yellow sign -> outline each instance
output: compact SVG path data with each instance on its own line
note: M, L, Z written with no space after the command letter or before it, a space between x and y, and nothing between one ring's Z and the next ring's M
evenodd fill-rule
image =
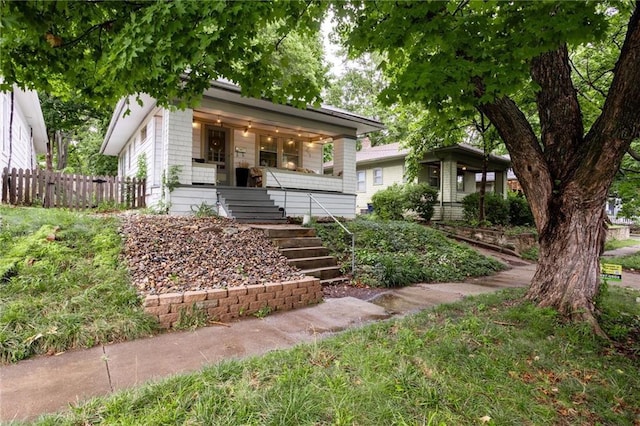
M600 264L601 274L601 279L609 281L622 281L622 266L615 264Z

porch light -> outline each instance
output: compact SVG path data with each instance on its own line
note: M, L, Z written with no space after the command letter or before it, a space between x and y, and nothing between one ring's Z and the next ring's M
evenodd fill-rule
M252 128L252 123L250 120L248 123L248 128Z
M462 170L465 171L466 171L467 167L466 166L462 166Z
M279 129L277 126L275 129L276 134L277 133L279 133Z
M221 119L219 114L217 117L216 123L217 122L219 124L221 124Z
M199 127L199 123L194 121L192 122L192 126L193 128L197 128Z
M248 134L248 129L246 126L243 132L243 136L245 136L245 138Z
M289 140L288 143L290 145L291 145L295 142L293 140Z
M268 136L267 140L270 141L272 140L271 136Z

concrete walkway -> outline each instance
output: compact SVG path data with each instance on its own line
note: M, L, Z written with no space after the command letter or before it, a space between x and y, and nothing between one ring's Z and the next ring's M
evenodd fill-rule
M410 287L390 291L369 302L350 297L328 300L316 306L273 314L263 319L247 318L222 326L212 326L189 332L171 332L156 337L68 352L56 356L35 358L0 368L0 423L16 420L31 420L44 413L52 413L94 397L135 386L171 375L196 371L207 365L223 360L261 354L276 349L288 348L298 343L312 341L346 329L444 303L459 300L465 296L491 292L510 287L523 287L528 285L535 271L535 265L520 262L511 262L518 266L493 276L469 280L463 283L420 284ZM640 275L626 274L623 284L640 289Z

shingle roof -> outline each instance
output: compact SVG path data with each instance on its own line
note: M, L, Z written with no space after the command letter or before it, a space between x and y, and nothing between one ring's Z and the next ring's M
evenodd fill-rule
M361 150L356 152L356 164L383 159L389 159L404 158L409 153L409 149L400 147L400 143L394 143L372 147L363 147ZM324 168L333 168L333 161L324 163Z

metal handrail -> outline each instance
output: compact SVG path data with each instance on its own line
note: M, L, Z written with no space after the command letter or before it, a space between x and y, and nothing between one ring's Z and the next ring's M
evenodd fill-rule
M355 268L355 235L350 231L332 214L328 210L310 193L308 193L309 199L309 216L313 218L312 211L312 201L319 205L325 213L329 215L347 234L351 236L351 244L352 258L351 262L352 276L355 278L356 273Z
M272 171L270 168L266 167L263 168L268 171L275 180L278 185L280 189L284 191L284 217L286 217L287 203L287 190L280 182L277 177ZM266 178L264 184L266 188Z

